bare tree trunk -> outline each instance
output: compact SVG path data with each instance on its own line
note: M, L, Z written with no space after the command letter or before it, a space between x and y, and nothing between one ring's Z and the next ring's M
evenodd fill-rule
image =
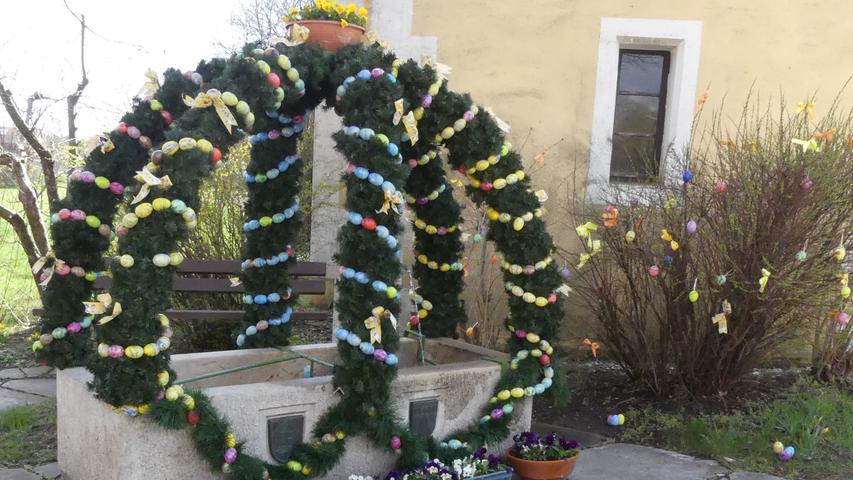
M27 256L29 264L32 265L40 258L39 252L23 218L18 214L8 209L4 206L0 204L0 217L11 225L16 234L21 245Z
M67 97L68 133L69 145L76 148L77 144L76 112L76 108L83 91L89 83L86 72L85 63L85 30L86 32L85 16L81 15L80 19L81 31L80 54L82 77L75 91Z
M44 255L49 250L49 245L46 227L43 222L36 192L28 173L24 162L6 153L0 154L0 164L8 167L12 170L17 186L19 199L22 203L34 244L38 251L39 256Z
M40 160L50 207L50 211L55 211L59 202L59 197L55 173L54 171L55 165L54 160L51 154L42 144L38 139L33 131L26 123L21 116L12 99L11 92L0 82L0 97L5 109L15 126L22 136L38 156Z

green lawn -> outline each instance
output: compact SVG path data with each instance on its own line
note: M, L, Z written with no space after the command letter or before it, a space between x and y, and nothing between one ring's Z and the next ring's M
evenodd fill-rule
M19 467L26 465L33 466L52 462L56 460L56 407L55 400L48 400L42 403L35 405L13 407L0 412L0 466Z
M797 479L845 480L853 478L853 397L852 391L811 384L807 389L768 404L751 403L732 413L713 415L695 415L688 412L676 414L664 413L652 409L626 412L626 429L621 437L622 441L651 444L678 451L715 459L732 469L764 472ZM775 440L794 447L797 452L790 462L781 462L770 447Z
M39 296L35 285L29 272L29 267L26 256L18 243L17 238L11 226L6 221L0 221L0 324L12 329L22 326L22 322L32 321L31 315L27 312L39 304ZM20 209L20 204L17 198L17 190L13 188L0 188L0 201L4 205L13 209Z

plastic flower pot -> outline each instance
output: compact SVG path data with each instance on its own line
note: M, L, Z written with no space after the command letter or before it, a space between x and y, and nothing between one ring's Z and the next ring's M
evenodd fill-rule
M489 473L473 477L471 477L471 480L511 480L513 472L510 470L506 471L502 471Z
M359 43L365 32L365 28L355 25L342 26L339 21L325 20L298 20L296 23L309 29L309 34L305 43L308 45L314 44L325 50L333 52L344 46Z
M512 466L515 472L525 480L561 480L570 476L574 469L578 459L579 453L569 458L559 460L545 461L527 460L514 456L511 448L507 453L507 460L510 466Z

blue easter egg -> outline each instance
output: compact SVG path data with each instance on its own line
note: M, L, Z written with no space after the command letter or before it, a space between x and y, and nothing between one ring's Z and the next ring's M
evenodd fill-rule
M271 293L267 296L268 301L272 303L277 303L281 298L279 294L275 292Z
M360 79L363 80L369 80L371 77L371 72L368 70L364 69L364 70L359 71L356 76Z
M355 212L350 212L348 215L349 222L355 225L360 225L363 219L363 217L359 214Z
M364 180L362 179L366 179L369 175L369 171L366 168L362 167L357 167L354 171L354 175L358 178Z
M242 347L245 343L246 338L245 335L241 334L236 338L236 345L240 347Z
M399 153L399 149L396 144L392 143L388 143L390 144L387 147L387 151L389 155L394 156L395 156Z
M347 336L350 333L345 329L341 328L337 328L334 332L334 336L339 340L344 341L342 340L346 340Z
M259 294L254 296L254 303L262 305L267 303L268 298L267 296L262 294Z
M452 439L448 441L448 446L452 449L456 449L461 448L462 444L460 440L454 439Z
M353 278L356 274L355 270L351 268L345 268L342 273L343 277L349 279Z
M368 180L372 185L379 186L384 182L384 179L380 174L376 173L370 173L368 176Z
M689 170L685 170L683 173L682 178L684 183L689 183L693 178L693 173Z
M378 281L373 281L372 285L373 289L379 292L382 292L387 290L388 289L387 285L383 282L376 280Z
M388 244L390 248L394 248L397 246L398 242L396 238L392 236L388 236L387 241Z
M366 284L369 282L369 278L367 276L364 272L357 272L355 275L355 279L358 283L362 284Z
M361 342L361 340L359 336L353 333L349 333L346 338L347 343L351 345L352 346L359 346Z
M514 408L511 404L506 404L502 406L502 410L504 413L505 414L510 414L513 412Z
M396 191L396 187L392 183L388 181L384 181L381 186L382 190L387 192L392 193Z
M372 355L375 349L374 348L369 342L362 342L359 347L362 353L366 355Z
M546 388L545 387L544 385L540 383L541 384L537 384L534 386L534 390L537 395L540 395L544 393Z
M244 295L243 298L243 303L248 304L252 304L253 302L253 297L250 295Z
M248 326L246 330L246 335L249 336L255 335L257 332L257 328L254 326Z
M384 225L381 225L377 226L375 231L380 238L387 238L389 235L389 230Z
M359 132L359 137L363 140L368 140L372 139L375 135L375 133L372 129L366 128L362 128Z
M544 378L541 382L541 383L546 389L551 387L553 382L551 378Z

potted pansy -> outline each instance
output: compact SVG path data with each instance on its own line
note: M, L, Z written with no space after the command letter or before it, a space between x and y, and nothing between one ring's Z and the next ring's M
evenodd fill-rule
M323 0L316 0L312 3L299 9L294 7L284 19L287 24L291 41L309 44L315 44L328 51L335 51L343 46L358 43L364 34L367 23L368 10L364 7L358 7L353 3L346 4Z
M393 471L386 476L384 480L460 480L464 479L483 480L509 480L512 476L512 468L502 463L496 455L488 454L485 448L480 448L471 455L453 460L449 466L436 459L423 466L401 473Z
M560 437L555 433L542 437L532 432L524 432L513 436L514 444L508 451L507 461L524 480L555 480L567 478L574 469L579 455L578 442Z

